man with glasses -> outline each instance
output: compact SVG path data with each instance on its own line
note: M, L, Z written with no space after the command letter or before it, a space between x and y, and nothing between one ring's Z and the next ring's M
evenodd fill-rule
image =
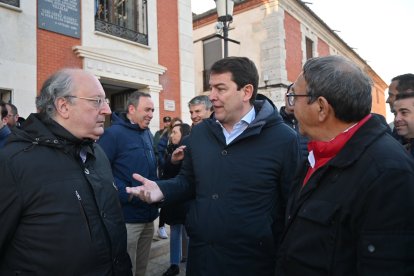
M127 238L121 210L109 163L103 150L95 142L104 132L105 116L112 114L103 89L96 77L80 69L64 69L54 74L45 81L35 102L39 112L30 115L21 129L15 128L10 137L10 141L0 152L0 222L0 275L131 275L131 265L126 246Z
M211 69L209 98L213 105L214 114L193 127L188 138L185 155L179 175L172 179L154 182L139 175L133 176L145 185L128 189L129 192L149 202L164 200L166 204L176 201L194 198L187 215L186 228L190 239L186 273L190 276L231 275L249 276L253 275L274 276L275 258L284 218L284 200L290 188L299 157L297 136L293 130L284 124L282 119L270 103L266 100L256 100L258 85L258 74L255 64L246 57L227 57L216 62Z
M290 105L294 106L294 113L299 123L300 133L309 137L309 156L297 178L287 209L287 221L278 256L276 275L414 275L413 251L414 233L414 162L399 143L388 134L386 126L370 113L372 100L372 83L368 76L355 64L339 55L309 59L305 64L301 73L287 96Z
M10 103L6 103L6 107L8 111L7 126L8 124L9 128L12 128L16 126L19 126L19 121L18 123L19 116L18 111L16 106Z
M126 188L142 185L132 177L133 172L138 172L147 178L153 180L157 180L157 169L156 158L153 146L153 138L149 128L150 121L152 120L154 111L154 104L149 94L137 91L128 96L126 112L116 113L112 113L112 126L107 129L98 141L104 150L110 162L115 179L115 184L117 187L126 225L128 238L128 252L131 258L133 266L133 275L138 276L144 276L148 262L154 230L154 221L158 216L158 206L152 205L142 201L126 193Z

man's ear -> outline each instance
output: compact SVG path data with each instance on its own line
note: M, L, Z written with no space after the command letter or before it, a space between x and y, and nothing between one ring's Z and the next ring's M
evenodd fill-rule
M322 122L326 121L333 111L332 107L329 103L324 97L321 96L316 100L317 104L318 109L319 107L318 118L321 123Z
M135 109L136 109L134 105L130 104L129 106L128 104L128 113L130 114L134 114L135 113Z
M69 118L69 106L70 104L66 98L59 98L55 101L55 105L56 109L58 115L65 119Z
M249 102L253 94L253 89L254 91L253 85L249 84L245 85L242 89L242 90L244 94L244 95L243 99L248 102Z

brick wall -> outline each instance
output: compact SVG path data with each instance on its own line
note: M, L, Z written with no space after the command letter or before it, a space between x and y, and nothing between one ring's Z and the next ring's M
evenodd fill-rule
M318 56L322 57L323 56L328 56L330 55L329 46L326 42L319 38L318 37L318 42L317 46Z
M287 12L285 12L284 21L285 35L286 61L287 79L291 82L295 81L298 76L301 72L302 68L302 62L303 54L301 46L302 44L302 35L300 27L300 22L293 17Z
M60 69L65 67L82 68L82 60L75 55L72 50L72 47L76 45L81 45L81 40L41 29L37 29L37 92L38 94L43 83L51 74Z
M163 88L159 96L160 114L160 125L162 125L162 119L164 116L179 117L181 112L180 91L180 76L179 53L179 41L178 18L178 10L177 1L173 1L157 0L157 7L158 31L158 50L159 64L167 68L166 72L160 77L160 82ZM175 100L175 111L164 111L164 100Z

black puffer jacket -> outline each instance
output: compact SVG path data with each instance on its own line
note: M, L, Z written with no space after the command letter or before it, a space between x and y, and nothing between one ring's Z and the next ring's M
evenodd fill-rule
M31 114L21 130L17 129L12 135L10 144L0 151L0 222L0 275L131 275L131 264L126 249L126 231L117 192L114 186L110 166L104 153L100 147L91 141L83 141L76 138L54 121L49 120L38 114ZM86 162L82 162L79 154L81 150L86 153Z

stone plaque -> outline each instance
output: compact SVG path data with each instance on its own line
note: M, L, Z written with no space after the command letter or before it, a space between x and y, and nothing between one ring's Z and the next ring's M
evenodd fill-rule
M169 111L175 111L175 101L173 100L164 100L164 110Z
M38 0L38 26L39 28L47 30L76 38L80 38L80 0Z

